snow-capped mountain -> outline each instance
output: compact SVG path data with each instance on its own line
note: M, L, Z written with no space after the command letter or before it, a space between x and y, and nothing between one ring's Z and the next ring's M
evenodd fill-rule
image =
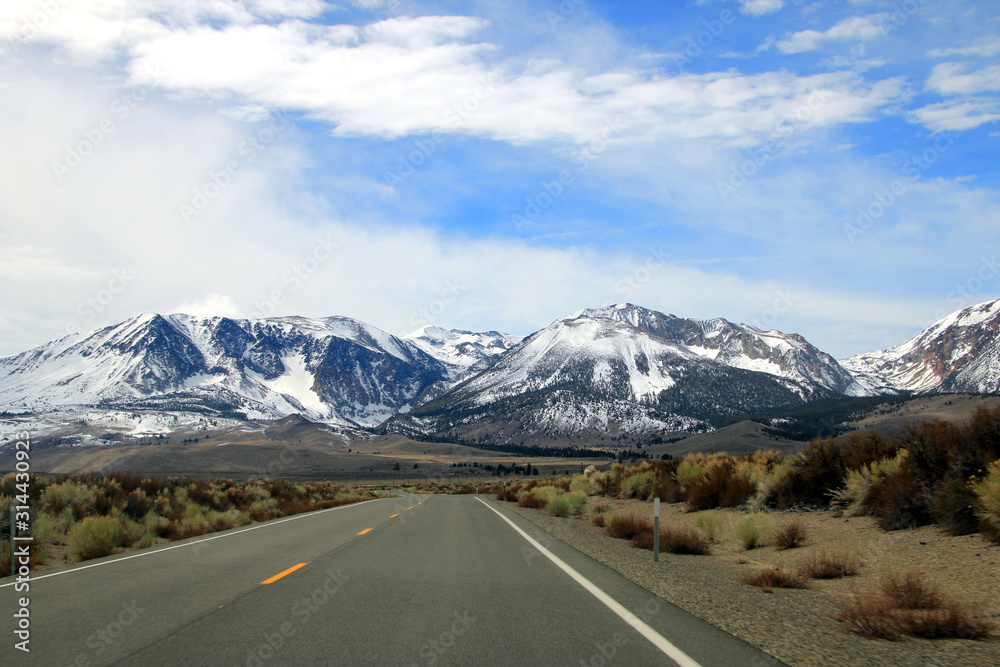
M489 361L502 354L522 340L522 338L494 331L480 333L460 330L446 329L435 326L425 326L403 337L403 340L410 342L445 365L449 370L452 378L459 376L475 365L485 361Z
M630 304L578 311L523 339L492 331L481 333L426 327L401 338L347 317L239 319L146 314L97 331L75 334L0 361L0 412L45 414L74 409L122 414L140 422L151 414L208 414L236 419L265 419L297 414L340 427L378 427L385 431L477 442L598 444L640 442L707 430L719 424L834 396L945 392L1000 393L1000 300L965 309L948 316L903 345L837 362L796 334L762 330L722 319L688 320Z
M517 433L543 431L554 437L600 432L637 434L695 432L709 429L712 421L752 415L772 408L796 406L808 398L834 395L830 388L815 378L837 386L851 387L851 378L833 361L800 338L741 328L720 319L705 323L677 318L627 304L601 309L581 311L561 319L524 340L479 373L462 379L455 387L386 426L391 429L442 433L467 439L473 434L508 432L508 439L517 439Z
M702 357L730 367L765 373L790 380L810 394L817 387L848 395L864 395L864 390L844 368L830 355L821 351L797 334L788 334L775 330L764 331L746 324L736 324L721 318L702 320L680 318L626 303L595 309L582 310L576 317L609 319L626 323L674 343Z
M905 343L879 351L858 355L840 362L842 366L852 373L860 384L877 394L910 392L919 394L941 392L994 393L1000 391L1000 299L965 308L950 314Z
M74 334L16 356L0 360L0 404L9 409L42 411L71 406L138 407L194 409L209 406L217 410L242 412L252 418L273 418L295 413L333 424L373 426L411 407L413 399L429 386L450 376L447 367L412 344L371 326L343 317L312 319L297 317L239 320L221 317L198 318L180 314L166 316L145 314L114 326L88 333Z

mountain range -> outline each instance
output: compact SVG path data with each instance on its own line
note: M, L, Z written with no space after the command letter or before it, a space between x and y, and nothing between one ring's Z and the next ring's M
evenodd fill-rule
M401 338L348 317L243 319L145 314L96 331L74 334L0 361L0 410L8 414L46 414L88 410L191 413L247 420L272 419L295 413L333 427L493 444L620 442L636 438L658 439L709 431L722 424L835 397L957 392L988 393L1000 392L1000 300L956 311L902 345L838 361L799 336L718 319L686 319L629 304L578 311L524 338L496 332L468 332L427 326Z

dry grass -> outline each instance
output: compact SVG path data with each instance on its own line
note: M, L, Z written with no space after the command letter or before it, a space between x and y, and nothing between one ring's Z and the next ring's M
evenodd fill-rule
M710 555L710 545L707 539L695 530L686 527L674 528L660 526L660 542L659 546L661 552L682 555ZM633 547L652 550L654 546L654 533L651 526L648 531L644 531L637 534L630 540Z
M652 534L652 524L648 517L632 513L615 513L607 523L605 531L608 535L615 538L632 540L637 535L647 532Z
M801 573L786 571L778 567L771 567L744 575L741 579L743 583L759 587L765 592L770 593L775 588L781 588L802 589L807 587L807 579Z
M751 514L742 516L735 520L733 527L733 533L736 540L744 549L751 550L763 546L766 536L770 529L770 523L768 519L761 514Z
M990 636L995 624L984 614L981 606L949 597L918 573L891 574L884 578L875 590L855 594L852 601L842 606L835 618L844 624L846 630L868 637L894 640L906 635L927 638L951 637L969 639L980 639Z
M807 557L801 564L799 570L804 576L814 579L834 579L857 575L863 565L862 561L857 555L838 552L823 551Z
M806 529L805 525L801 520L795 519L773 531L771 540L775 547L779 549L787 549L800 547L805 543L806 537Z

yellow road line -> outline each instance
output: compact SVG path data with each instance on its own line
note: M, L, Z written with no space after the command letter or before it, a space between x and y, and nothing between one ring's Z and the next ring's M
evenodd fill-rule
M364 535L374 529L371 528L367 528L357 533L357 535Z
M390 516L390 518L394 518L398 516L398 512L397 514L394 514Z
M261 582L261 585L265 585L270 584L299 569L305 566L308 563L300 563L272 577Z

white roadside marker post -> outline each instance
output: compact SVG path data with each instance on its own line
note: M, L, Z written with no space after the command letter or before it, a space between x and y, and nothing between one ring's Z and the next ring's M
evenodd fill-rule
M654 543L653 553L654 557L654 562L659 562L659 532L660 510L660 500L658 497L654 499L654 535L653 539Z

